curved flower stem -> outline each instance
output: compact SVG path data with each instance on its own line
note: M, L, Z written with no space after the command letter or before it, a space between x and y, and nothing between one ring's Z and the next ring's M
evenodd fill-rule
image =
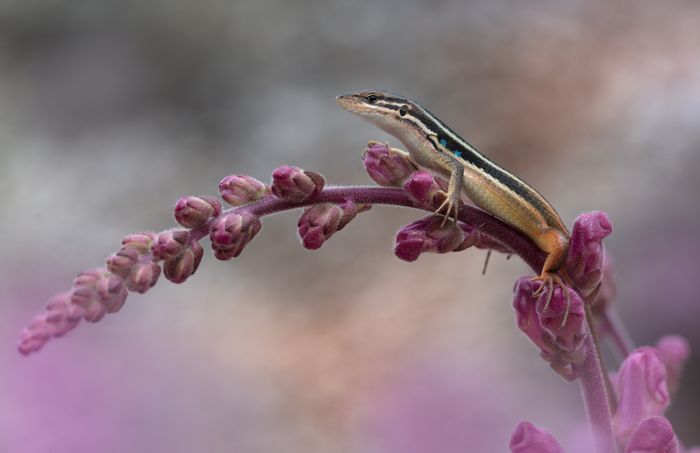
M188 230L189 240L194 243L210 234L215 225L228 215L233 214L260 217L288 210L324 203L340 204L351 201L357 204L381 204L415 208L430 212L434 211L430 206L418 205L412 197L401 188L356 186L325 187L303 201L292 201L273 195L267 195L254 202L230 208L207 220L202 226ZM582 363L576 367L587 411L589 422L594 433L596 453L614 453L616 448L611 422L608 391L605 384L605 377L592 326L590 311L587 307L586 313L589 335L585 336L584 347L585 357ZM460 206L458 220L471 227L503 246L503 249L518 255L537 273L541 271L546 255L529 238L490 214L472 206ZM26 350L30 352L39 348L48 340L42 336L40 344Z
M588 331L582 347L585 355L583 363L576 366L584 402L592 436L594 441L594 445L596 453L615 453L617 448L612 426L611 405L615 404L609 395L612 390L601 360L598 343L592 321L592 314L590 305L586 305L585 311L587 320L586 327Z
M340 187L327 187L314 196L301 202L295 202L278 198L274 196L267 196L255 202L225 210L221 215L232 213L249 213L260 217L284 211L326 202L333 203L341 203L351 199L354 203L367 204L381 204L415 208L432 212L428 207L417 206L408 194L402 189L396 188L365 186L344 186ZM520 256L529 266L539 272L545 259L545 254L540 250L525 236L495 217L477 208L467 205L461 207L458 218L462 222L477 229ZM191 232L193 239L200 239L208 234L214 221L214 218L202 227Z

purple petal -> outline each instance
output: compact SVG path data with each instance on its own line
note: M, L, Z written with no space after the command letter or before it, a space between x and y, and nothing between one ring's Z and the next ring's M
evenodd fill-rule
M669 397L666 379L667 377L666 367L656 350L651 347L642 347L632 352L624 361L617 376L617 384L619 391L619 399L617 411L613 418L613 423L617 437L624 444L640 423L645 418L661 415L669 404Z
M625 448L625 453L678 453L678 443L671 425L665 417L659 416L655 416L643 420L631 436L629 441Z
M547 432L536 427L528 422L521 422L516 428L510 440L510 448L512 453L564 453L564 450L554 437Z

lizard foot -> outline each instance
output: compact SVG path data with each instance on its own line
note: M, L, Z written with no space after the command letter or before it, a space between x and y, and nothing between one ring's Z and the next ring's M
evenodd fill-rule
M458 218L459 210L459 203L454 201L448 192L447 197L439 207L435 210L435 214L443 214L443 220L440 227L444 226L448 219L452 216L453 222L456 223Z
M560 290L566 296L566 307L560 328L564 326L567 322L571 304L571 297L567 288L562 278L558 274L549 272L544 272L539 276L533 277L530 281L541 281L542 285L533 294L533 296L538 297L545 291L547 291L547 298L544 305L543 310L545 313L548 309L555 290L555 285L559 286Z

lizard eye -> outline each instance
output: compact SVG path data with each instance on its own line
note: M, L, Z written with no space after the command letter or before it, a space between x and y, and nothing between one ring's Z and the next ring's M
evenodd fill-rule
M402 105L399 110L399 115L403 117L404 116L408 113L409 107L408 105Z
M366 99L370 104L374 104L379 100L379 96L376 94L372 93L372 94L367 95Z

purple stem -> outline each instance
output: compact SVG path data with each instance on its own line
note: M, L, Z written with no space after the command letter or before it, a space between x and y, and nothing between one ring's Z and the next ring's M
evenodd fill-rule
M617 448L614 433L612 429L612 419L608 394L608 389L595 335L591 321L592 317L590 306L586 306L585 314L587 319L586 328L588 332L582 346L585 357L583 363L575 367L578 374L580 385L590 429L594 442L594 448L597 453L617 453Z
M582 364L576 367L583 396L587 415L594 439L597 453L615 453L616 447L611 421L610 401L606 387L604 371L593 330L590 325L591 317L590 310L586 309L588 334L583 345L585 358ZM382 187L351 186L327 187L314 196L301 202L288 201L271 195L252 203L226 210L221 215L232 213L250 213L260 217L279 212L325 202L340 203L351 200L357 203L382 204L416 208L432 212L429 207L416 206L414 202L403 189ZM535 272L539 273L544 263L545 255L530 239L495 217L477 208L468 205L460 207L458 219L462 222L477 229L520 256ZM199 239L209 234L213 219L204 226L191 232L192 239Z

